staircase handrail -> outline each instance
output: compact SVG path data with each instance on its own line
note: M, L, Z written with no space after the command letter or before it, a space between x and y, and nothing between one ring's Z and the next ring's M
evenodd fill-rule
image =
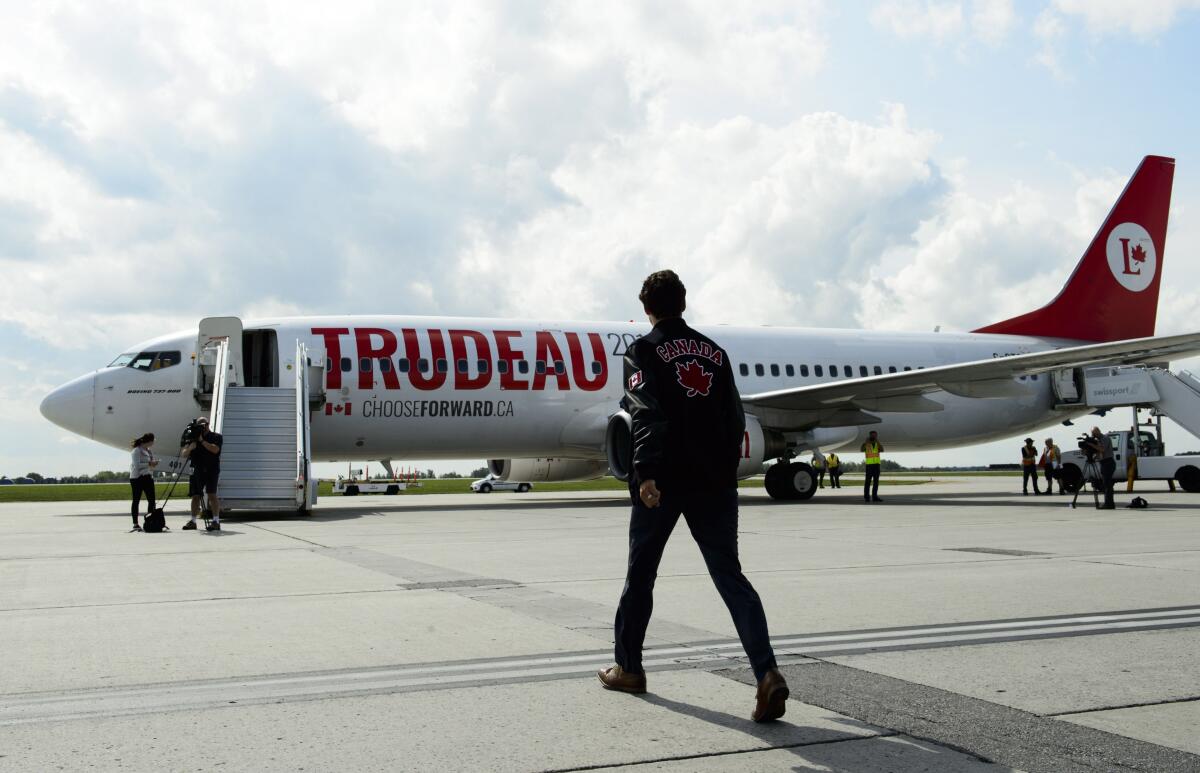
M296 380L295 389L297 466L298 506L307 510L308 503L311 469L311 436L308 418L309 406L309 364L307 348L303 341L298 340L294 367Z
M223 423L227 389L229 378L229 368L228 364L229 350L229 343L227 339L221 339L216 345L216 360L214 372L213 394L210 415L210 426L212 431L221 434L223 430Z

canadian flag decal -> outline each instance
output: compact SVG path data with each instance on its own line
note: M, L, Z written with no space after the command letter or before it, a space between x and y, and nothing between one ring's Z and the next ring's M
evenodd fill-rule
M640 370L631 375L628 381L629 389L631 390L635 389L643 383L644 379L642 371Z
M324 411L325 415L344 415L348 416L352 415L352 402L346 402L342 404L335 405L331 403L326 403Z
M677 380L679 384L687 390L687 397L702 396L707 396L711 388L714 374L707 371L696 360L685 363L676 361Z

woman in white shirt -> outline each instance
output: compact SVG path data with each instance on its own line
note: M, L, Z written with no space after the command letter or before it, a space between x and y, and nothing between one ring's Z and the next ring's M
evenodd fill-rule
M153 433L147 433L132 441L130 476L132 495L131 513L134 531L142 531L137 517L141 498L144 493L148 503L147 515L155 510L155 489L152 472L158 463L151 452L155 438Z

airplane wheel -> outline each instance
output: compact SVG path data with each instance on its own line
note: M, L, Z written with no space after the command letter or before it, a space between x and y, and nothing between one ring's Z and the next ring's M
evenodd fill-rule
M1079 491L1084 483L1083 474L1079 467L1071 463L1068 463L1063 465L1059 472L1061 484L1064 491L1073 494Z
M787 499L786 492L786 485L785 480L787 463L781 462L773 465L767 470L764 481L766 491L771 498L776 499Z
M765 480L765 486L769 495L774 499L803 501L812 497L817 487L817 479L813 468L805 463L778 463L768 470Z
M1176 479L1185 492L1194 493L1200 492L1200 469L1190 464L1179 469L1176 474Z
M817 488L817 476L813 468L808 463L793 463L789 466L788 484L792 491L792 499L804 501L812 498Z

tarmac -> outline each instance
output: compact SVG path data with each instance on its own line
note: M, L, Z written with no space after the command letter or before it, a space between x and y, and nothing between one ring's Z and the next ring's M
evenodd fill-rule
M1022 496L1014 478L977 477L881 488L884 503L863 504L860 489L822 490L808 503L772 503L759 488L741 491L740 547L744 569L764 601L777 654L792 691L783 721L752 724L753 680L731 623L685 526L677 527L661 566L647 648L648 695L634 696L601 690L594 671L611 663L613 618L626 560L628 499L621 493L361 496L324 498L311 518L230 513L220 533L181 532L184 503L168 507L169 534L130 534L127 504L115 502L0 504L0 771L64 770L761 771L1200 771L1200 495L1169 493L1158 483L1138 487L1148 510L1069 508L1070 496Z

